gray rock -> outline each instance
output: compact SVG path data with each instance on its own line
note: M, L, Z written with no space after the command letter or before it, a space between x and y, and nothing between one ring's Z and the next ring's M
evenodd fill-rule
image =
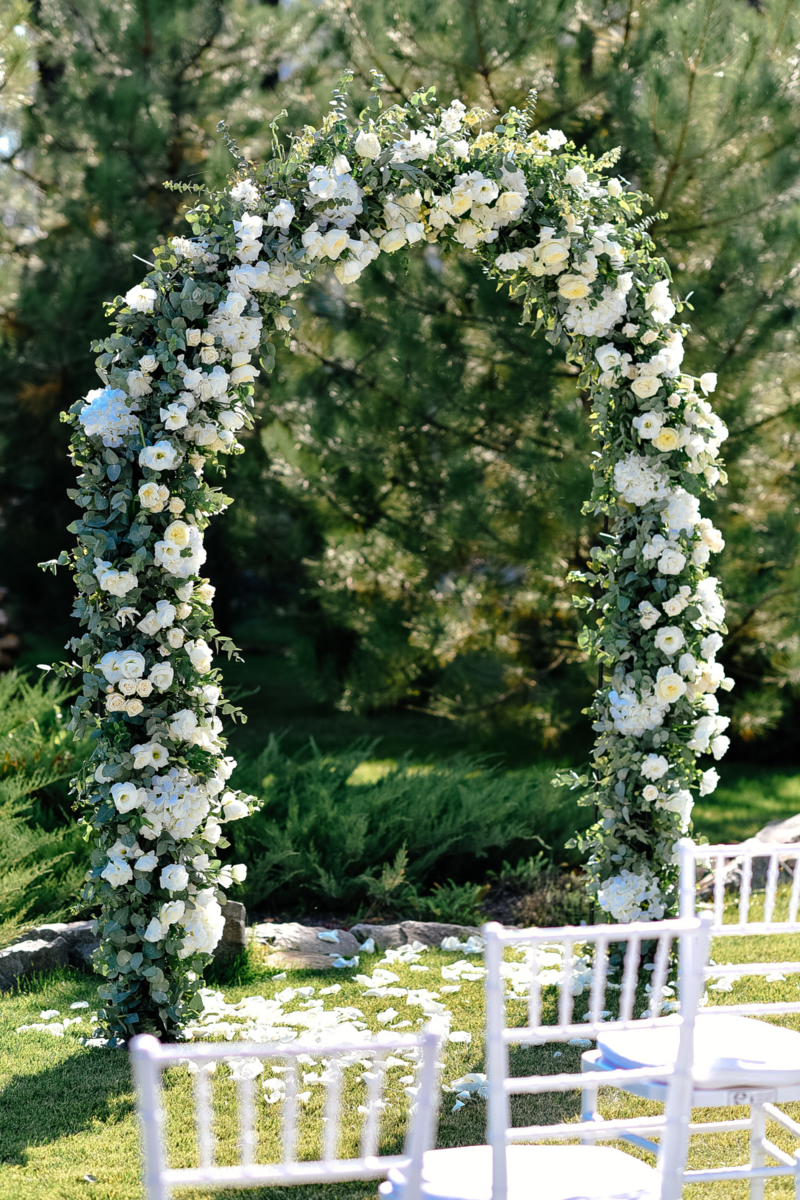
M0 991L8 991L13 987L17 979L24 975L55 970L69 966L69 954L67 941L62 937L58 936L51 940L40 938L19 942L5 949L0 952Z
M390 948L396 948L406 943L406 937L399 924L389 925L376 925L361 923L351 927L350 932L360 944L372 937L378 950L383 950Z
M302 925L294 922L281 924L266 922L254 927L257 941L277 951L322 954L328 958L339 955L349 957L358 952L359 942L352 933L340 929L331 931ZM336 934L336 940L328 937L320 938L320 934Z
M442 940L447 937L456 937L463 942L471 935L481 934L477 927L469 927L453 924L429 922L405 921L400 924L400 928L404 935L404 942L417 941L432 947L440 948Z
M99 946L99 941L95 940L90 942L81 943L69 950L69 957L70 965L77 969L89 974L94 974L94 967L92 959L94 952Z
M247 944L246 909L242 903L234 901L227 901L222 907L222 913L225 918L225 924L222 937L213 953L215 959L221 961L229 960L235 957L245 949Z

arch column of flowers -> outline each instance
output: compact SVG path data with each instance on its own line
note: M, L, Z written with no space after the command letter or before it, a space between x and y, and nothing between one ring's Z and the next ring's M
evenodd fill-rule
M599 819L587 836L590 888L605 911L618 921L662 916L675 902L675 842L688 829L694 794L712 792L718 777L703 755L721 756L727 746L715 692L730 685L717 661L725 612L708 559L723 543L698 503L723 476L716 458L727 431L707 400L716 380L683 374L682 305L670 297L669 272L640 220L642 197L608 173L618 156L578 153L559 131L532 132L529 111L513 110L498 120L458 102L437 108L430 91L384 110L378 78L368 106L354 126L347 119L344 91L335 93L331 112L258 167L238 156L228 189L201 195L188 215L193 235L169 239L140 285L107 306L113 332L94 346L101 385L70 408L72 457L78 469L76 547L56 560L74 571L77 593L74 614L84 627L61 671L83 679L70 727L96 740L77 784L94 848L83 900L99 904L101 1020L118 1037L152 1026L170 1035L202 1007L201 976L221 933L223 889L244 878L244 866L222 864L225 822L246 817L258 803L228 786L235 763L226 755L221 718L237 713L224 699L212 651L235 651L213 626L213 586L202 576L204 528L230 501L203 478L206 464L243 450L236 434L252 425L253 382L276 361L273 337L296 323L290 295L322 268L351 284L376 256L427 242L477 254L488 274L521 299L522 317L580 368L579 385L591 394L594 489L586 511L609 520L588 570L577 576L595 593L578 601L597 616L582 632L582 646L606 666L590 710L597 738L591 767L570 779L598 803Z

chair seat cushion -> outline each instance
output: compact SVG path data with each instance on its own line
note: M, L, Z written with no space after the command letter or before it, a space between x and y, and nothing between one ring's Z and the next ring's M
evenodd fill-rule
M726 1087L767 1086L773 1087L800 1083L800 1033L748 1017L707 1012L698 1014L695 1033L694 1074L696 1084ZM678 1026L666 1017L661 1028L625 1031L610 1030L598 1035L597 1046L606 1062L617 1067L630 1068L664 1065L675 1061L678 1045Z
M508 1200L657 1200L659 1194L659 1177L654 1169L627 1153L611 1148L591 1146L561 1146L511 1145L507 1153L508 1179ZM490 1148L484 1145L429 1151L424 1156L422 1195L426 1200L491 1200L492 1158ZM380 1190L382 1196L401 1200L403 1193L403 1172L394 1168Z

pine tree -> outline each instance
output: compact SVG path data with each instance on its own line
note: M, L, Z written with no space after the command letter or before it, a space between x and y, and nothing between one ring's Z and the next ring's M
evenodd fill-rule
M180 226L187 196L164 188L164 183L218 182L228 170L229 156L216 133L217 121L229 114L241 129L263 129L268 118L262 102L277 78L279 57L303 39L303 19L270 5L253 5L244 0L175 0L163 5L144 0L82 0L78 6L59 0L41 0L15 17L35 62L37 79L28 82L5 167L5 185L21 203L7 210L6 277L14 282L0 315L0 418L4 516L0 538L4 582L26 605L25 623L46 622L70 610L67 578L43 578L35 564L62 550L75 509L65 495L75 478L66 456L67 437L58 414L97 383L89 342L106 331L102 303L139 281L151 248Z

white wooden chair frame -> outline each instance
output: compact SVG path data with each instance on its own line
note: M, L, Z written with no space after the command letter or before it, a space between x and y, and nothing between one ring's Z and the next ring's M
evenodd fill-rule
M252 1187L276 1184L304 1184L380 1179L393 1167L402 1167L408 1179L408 1200L419 1200L423 1152L431 1145L438 1105L437 1059L442 1035L428 1030L418 1035L399 1036L365 1044L342 1043L288 1044L161 1044L153 1035L137 1035L130 1044L144 1152L144 1183L148 1200L168 1200L175 1186ZM256 1144L252 1079L238 1079L240 1164L233 1166L214 1166L214 1139L210 1103L211 1089L208 1075L200 1068L194 1078L200 1165L192 1168L169 1168L164 1139L162 1099L164 1068L188 1060L201 1068L204 1064L256 1057L260 1059L279 1058L288 1062L282 1107L283 1163L258 1164L254 1161ZM380 1102L385 1076L384 1059L394 1051L401 1053L417 1048L421 1053L417 1071L418 1092L402 1155L380 1156L378 1152ZM298 1098L298 1058L310 1052L331 1060L327 1073L323 1158L315 1161L297 1161ZM367 1113L362 1128L359 1158L337 1158L343 1058L354 1058L370 1057L374 1063L367 1080Z
M681 919L688 919L696 913L696 865L699 860L712 860L714 875L714 890L711 938L775 934L800 933L800 845L697 845L687 838L680 841L680 870L679 899ZM686 1183L749 1179L751 1200L763 1200L766 1178L795 1176L796 1194L800 1195L800 1151L790 1156L766 1137L769 1118L800 1141L800 1124L776 1108L776 1104L800 1100L800 1084L787 1086L694 1086L691 1107L704 1108L747 1106L750 1114L746 1119L690 1123L689 1135L736 1131L748 1131L750 1163L746 1166L685 1172ZM717 966L702 963L702 979L738 978L746 974L763 976L773 972L800 974L800 961L784 963L760 963ZM800 1013L800 1001L711 1006L703 1010L705 1014L753 1016ZM757 922L748 921L754 858L768 858L765 886L764 920ZM726 870L737 860L741 860L742 874L738 922L724 924ZM786 921L775 921L774 911L781 867L794 858L794 865L788 915ZM631 1077L618 1086L645 1099L664 1102L666 1095L664 1084L637 1082ZM582 1118L587 1121L599 1120L596 1085L587 1077L583 1091ZM599 1049L582 1055L584 1072L619 1071L617 1065L606 1063ZM681 990L689 964L685 955L692 950L687 942L681 948ZM647 1149L656 1149L653 1143L632 1135L624 1139ZM766 1166L767 1156L776 1160L779 1166Z
M707 957L711 919L691 917L668 921L524 931L508 930L495 923L484 926L486 978L488 1107L487 1140L492 1149L492 1200L504 1200L507 1193L506 1149L511 1143L580 1138L593 1142L623 1138L655 1150L661 1182L661 1200L680 1200L684 1176L692 1093L691 1071L694 1022L702 987L701 965ZM680 1025L679 1050L675 1067L629 1071L622 1070L521 1077L508 1076L508 1044L544 1045L549 1042L567 1042L576 1037L592 1037L605 1028L640 1030L655 1027L664 1017L635 1018L633 1012L640 967L641 942L657 940L651 1010L657 1012L667 977L672 943L678 939L684 951L684 1004L680 1018L671 1018ZM601 1121L592 1114L587 1122L517 1127L511 1126L510 1095L555 1092L629 1084L634 1080L645 1083L657 1082L668 1095L664 1116ZM533 948L527 1026L508 1028L505 1023L504 980L501 971L504 946L527 944ZM541 1023L541 991L536 962L539 947L556 941L565 946L556 1025ZM575 944L595 946L588 1021L573 1022L572 976ZM619 1020L603 1022L600 1015L605 1006L609 944L624 942L628 942L621 989ZM649 1140L654 1134L661 1137L660 1146Z

